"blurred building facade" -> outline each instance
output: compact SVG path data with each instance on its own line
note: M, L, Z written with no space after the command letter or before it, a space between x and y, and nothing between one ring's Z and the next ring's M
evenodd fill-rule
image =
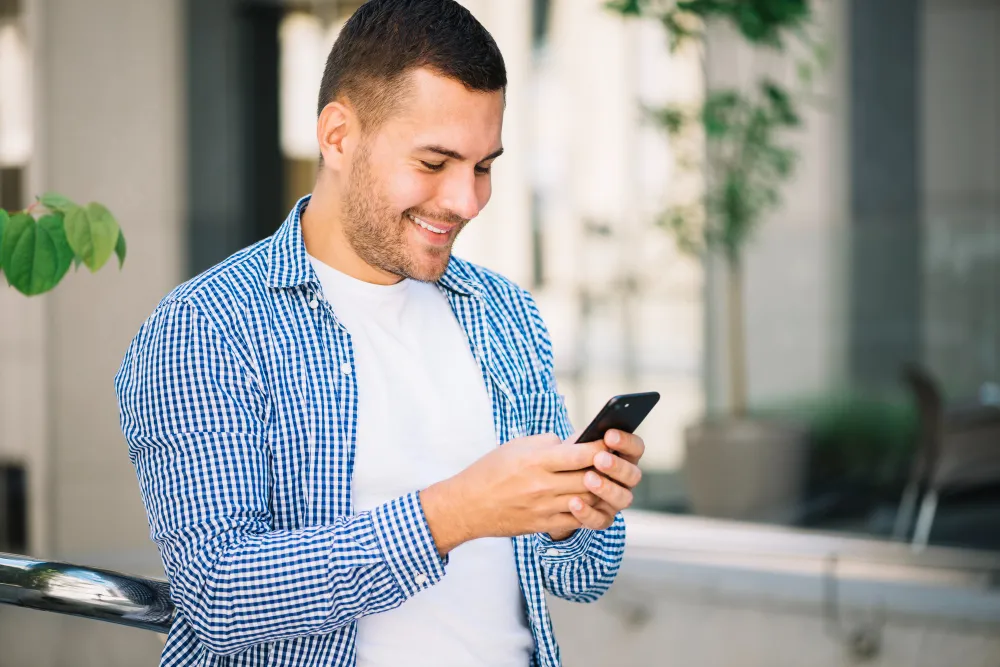
M0 76L19 85L18 102L0 102L0 160L3 206L16 207L48 189L109 205L129 235L129 257L123 270L71 274L51 295L29 300L0 289L0 460L23 470L27 484L25 553L162 577L119 426L112 381L128 342L159 299L175 285L274 230L295 198L309 190L314 168L307 137L322 60L339 24L358 2L254 0L5 0L0 3ZM973 395L1000 376L1000 7L990 0L831 0L816 4L837 56L820 85L826 101L807 111L805 130L793 139L804 155L781 209L763 225L747 256L748 353L751 403L766 404L846 386L885 387L897 384L901 363L916 360L930 367L954 396ZM649 446L646 467L668 506L682 493L683 428L705 413L726 407L722 267L683 256L653 220L668 196L675 168L667 139L642 121L641 104L699 100L706 86L748 81L763 72L788 82L795 74L785 61L746 48L732 32L712 32L704 71L694 51L670 54L660 25L622 20L603 11L599 0L463 0L495 37L506 59L510 83L504 133L505 154L495 169L493 201L458 243L457 253L505 274L535 292L554 339L559 384L579 425L613 393L656 388L664 399L641 431ZM129 665L155 661L161 641L148 633L0 607L0 665ZM992 625L970 639L985 663ZM917 635L900 643L900 655L916 653ZM884 664L940 664L912 658Z

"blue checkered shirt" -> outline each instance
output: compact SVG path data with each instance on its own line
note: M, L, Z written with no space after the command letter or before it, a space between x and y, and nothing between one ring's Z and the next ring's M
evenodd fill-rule
M355 359L350 336L324 298L301 237L300 214L309 199L304 197L275 234L243 250L172 291L140 327L115 378L122 427L149 520L152 540L157 544L178 612L162 653L161 666L217 665L350 666L355 664L357 618L395 608L446 576L448 559L439 557L423 513L417 489L370 511L353 512L351 490L358 407ZM438 284L466 334L490 395L498 442L549 431L568 438L572 428L553 376L553 355L547 331L531 296L504 277L454 257ZM544 592L573 602L594 602L612 585L624 551L625 529L621 514L605 531L579 530L567 540L554 543L545 533L512 537L517 570L535 646L532 665L551 667L561 663Z

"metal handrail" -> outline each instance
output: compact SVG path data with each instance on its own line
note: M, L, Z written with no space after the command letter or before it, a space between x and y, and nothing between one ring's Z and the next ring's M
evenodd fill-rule
M71 564L37 560L20 555L0 553L0 603L100 620L163 633L168 632L175 616L175 608L169 597L169 586L165 581L145 578Z

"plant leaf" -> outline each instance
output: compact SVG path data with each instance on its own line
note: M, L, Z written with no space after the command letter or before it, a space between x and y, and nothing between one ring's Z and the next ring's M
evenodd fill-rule
M90 203L86 207L72 206L66 213L65 224L67 240L74 252L91 271L95 272L101 268L114 250L120 230L117 222L105 207L96 203Z
M798 61L796 64L797 77L800 82L807 86L811 84L814 78L814 69L812 63L805 61Z
M50 237L56 254L56 272L53 287L63 278L68 271L75 255L68 243L66 236L64 224L64 217L60 212L42 216L37 222L39 229Z
M9 284L11 279L12 256L20 236L24 234L30 226L34 224L34 219L29 214L23 213L20 213L10 216L5 227L5 231L0 248L0 264L6 267L5 271Z
M637 16L641 15L641 9L640 0L608 0L604 6L607 10L618 12L625 16Z
M58 214L46 215L37 222L30 214L23 213L13 216L9 221L0 252L3 256L5 271L9 284L27 296L37 295L52 289L66 273L71 262L72 252L65 238L62 217Z
M65 214L68 209L75 205L71 200L64 196L54 192L48 192L39 197L39 200L45 207L54 212L61 212Z
M123 267L126 255L126 242L123 231L119 230L119 235L115 247L115 252L119 261L119 270Z
M3 266L2 248L3 246L4 231L9 220L9 214L4 209L0 209L0 272L2 272Z
M685 111L678 105L669 105L661 108L645 108L644 110L648 119L663 127L670 136L677 136L684 128L688 120Z

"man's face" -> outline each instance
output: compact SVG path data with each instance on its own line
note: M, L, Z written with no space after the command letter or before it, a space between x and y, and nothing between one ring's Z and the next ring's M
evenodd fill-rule
M502 92L472 92L460 83L423 69L409 73L411 90L381 126L362 139L352 154L343 195L343 221L345 234L354 251L371 266L393 274L422 281L439 280L448 265L452 246L461 229L485 207L491 195L491 164L501 151L501 133L504 100Z

